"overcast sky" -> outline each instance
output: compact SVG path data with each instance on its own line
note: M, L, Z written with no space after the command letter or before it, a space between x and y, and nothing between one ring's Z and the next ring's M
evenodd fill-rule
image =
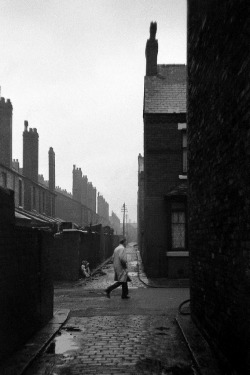
M24 128L24 120L28 120L30 128L37 128L39 135L39 172L48 180L48 149L53 146L56 157L56 185L72 193L72 174L73 164L81 168L83 173L104 197L109 204L110 210L115 212L122 220L121 208L124 201L128 209L128 220L137 221L137 187L138 153L143 154L143 87L145 71L145 47L149 34L150 21L157 21L157 37L159 46L158 63L165 64L186 64L186 0L0 0L0 23L1 27L0 46L1 53L0 66L0 76L1 96L11 99L13 106L13 158L18 159L22 167L22 135Z

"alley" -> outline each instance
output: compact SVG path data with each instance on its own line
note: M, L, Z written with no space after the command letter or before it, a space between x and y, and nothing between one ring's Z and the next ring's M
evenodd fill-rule
M87 281L81 280L73 285L59 284L55 286L55 308L70 308L69 318L52 341L48 345L40 357L26 370L25 375L46 375L112 374L196 374L191 357L175 320L179 304L189 297L189 288L149 288L138 279L137 256L136 248L132 246L127 248L130 274L132 281L129 285L131 300L122 300L120 287L112 293L110 300L105 296L104 289L113 282L113 270L111 262L107 263L97 274Z

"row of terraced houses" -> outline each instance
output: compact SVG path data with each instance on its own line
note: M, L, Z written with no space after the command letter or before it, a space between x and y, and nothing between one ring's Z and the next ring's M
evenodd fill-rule
M28 121L24 121L23 142L23 165L22 169L18 159L12 159L12 117L13 109L11 101L1 97L0 102L0 186L10 189L14 191L15 207L15 217L17 225L42 227L49 226L55 226L74 227L83 228L91 225L102 224L102 226L112 226L116 235L120 233L120 221L117 215L113 211L109 217L109 204L88 179L87 175L83 175L81 168L73 167L73 172L72 193L55 185L56 178L55 153L51 146L48 152L49 178L47 182L43 176L39 174L39 135L36 128L29 128Z

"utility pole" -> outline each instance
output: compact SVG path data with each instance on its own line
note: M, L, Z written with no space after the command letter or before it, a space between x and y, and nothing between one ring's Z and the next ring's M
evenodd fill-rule
M127 208L125 204L125 202L122 207L121 211L123 214L123 237L125 237L125 213L127 212Z
M126 214L126 219L125 228L126 238L128 242L128 214Z

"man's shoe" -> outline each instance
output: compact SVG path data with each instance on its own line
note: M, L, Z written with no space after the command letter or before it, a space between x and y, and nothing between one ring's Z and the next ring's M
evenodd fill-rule
M107 290L105 290L105 291L107 298L110 298L110 292Z
M130 299L130 296L123 296L120 298L125 299Z

